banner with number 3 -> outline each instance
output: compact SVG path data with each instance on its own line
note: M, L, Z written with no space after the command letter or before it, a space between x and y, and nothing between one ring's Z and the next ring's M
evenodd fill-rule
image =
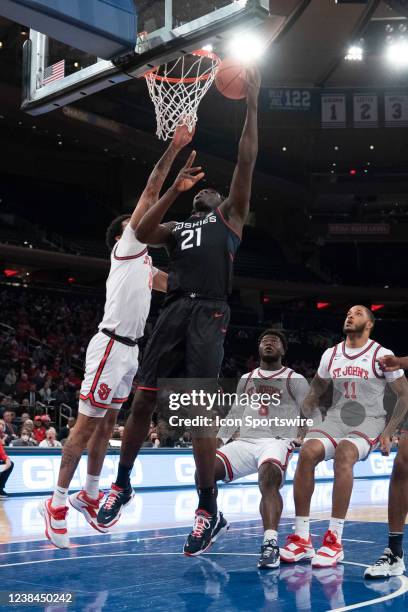
M385 94L385 121L386 127L408 127L408 94Z

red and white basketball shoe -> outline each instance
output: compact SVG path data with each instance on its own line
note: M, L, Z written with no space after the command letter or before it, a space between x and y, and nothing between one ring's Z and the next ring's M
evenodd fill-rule
M283 562L290 563L294 563L306 559L310 559L314 557L315 553L312 543L310 535L308 541L296 534L291 534L287 536L285 547L280 549L280 557Z
M331 567L335 566L336 564L344 559L344 553L342 544L337 539L337 534L328 530L324 537L322 547L317 552L312 561L312 567L318 568Z
M43 501L38 505L38 509L45 522L45 535L57 548L69 548L69 538L67 528L66 515L68 511L68 506L52 507L51 504L52 498Z
M96 500L89 497L85 490L82 490L73 494L68 497L69 502L78 512L82 513L88 523L96 530L102 533L107 533L109 529L97 524L97 515L100 505L101 500L104 498L104 493L100 491Z

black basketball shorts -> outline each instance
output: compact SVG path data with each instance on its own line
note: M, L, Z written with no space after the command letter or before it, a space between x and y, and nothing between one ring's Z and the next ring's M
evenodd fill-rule
M178 298L164 307L159 316L151 336L146 346L139 375L139 383L138 388L142 390L158 390L158 380L172 378L205 379L217 379L219 374L224 355L224 342L230 318L230 310L227 301L186 297Z

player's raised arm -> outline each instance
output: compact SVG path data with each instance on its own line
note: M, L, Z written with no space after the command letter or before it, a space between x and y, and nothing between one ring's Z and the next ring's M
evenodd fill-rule
M205 176L200 167L192 167L197 153L194 150L190 155L185 166L180 171L174 183L166 193L161 197L159 201L148 210L141 220L136 231L136 236L139 241L154 246L165 245L171 236L172 224L160 224L163 218L180 193L190 190L196 183Z
M247 114L245 123L239 146L237 164L235 168L228 197L220 206L221 211L237 232L241 233L249 212L253 171L255 166L258 152L258 122L257 118L258 108L258 100L261 82L261 78L258 68L250 67L247 73L248 77Z
M399 357L389 354L391 355L385 355L377 359L380 369L385 372L390 372L395 371L401 369L408 370L408 357Z
M145 188L140 197L131 218L130 223L131 228L135 231L141 219L151 206L155 204L159 198L160 192L176 157L181 150L190 143L194 135L194 131L190 132L186 126L183 125L178 127L171 142L163 155L157 163L150 175Z
M380 447L383 454L389 454L391 447L391 439L395 432L403 421L408 411L408 382L405 376L402 376L389 383L391 388L397 396L397 401L396 403L390 419L380 437Z

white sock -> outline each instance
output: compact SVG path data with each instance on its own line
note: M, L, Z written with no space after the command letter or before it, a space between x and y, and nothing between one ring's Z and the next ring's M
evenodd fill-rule
M88 474L87 474L85 487L85 491L90 498L93 499L97 499L99 494L99 485L100 475L96 476Z
M56 507L66 506L67 499L68 493L68 488L64 488L59 486L57 486L54 491L52 499L51 506L55 508Z
M278 532L274 530L270 529L264 531L264 545L267 541L271 540L276 540L274 541L278 542Z
M330 520L329 526L329 530L337 535L337 539L340 543L341 542L344 525L344 519L340 519L331 517Z
M296 516L295 519L295 534L306 540L310 539L309 538L310 532L310 517L304 516Z

